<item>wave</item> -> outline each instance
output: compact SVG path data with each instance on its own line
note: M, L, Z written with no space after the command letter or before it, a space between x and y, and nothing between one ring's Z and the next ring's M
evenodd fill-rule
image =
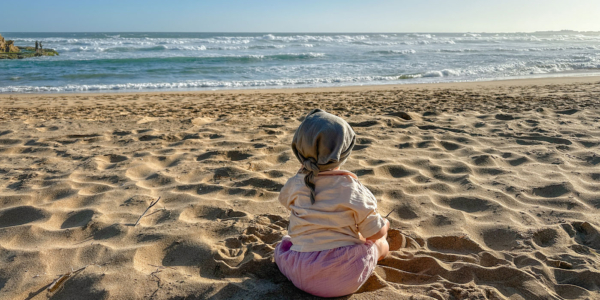
M438 51L441 52L488 52L490 44L498 44L495 51L518 52L533 52L571 50L599 50L600 34L478 34L472 33L450 34L324 34L299 34L295 35L281 34L259 34L243 36L224 36L206 34L197 36L182 34L163 34L147 34L150 35L122 33L124 34L74 34L74 37L46 37L40 38L18 37L13 38L16 44L33 46L35 40L41 40L47 48L52 48L62 53L123 53L140 52L225 50L226 51L237 51L250 50L260 53L261 50L280 49L291 47L305 47L345 45L362 45L374 48L388 46L407 46L421 52L427 52L430 45L447 45L451 48ZM455 49L454 45L462 45L465 50Z
M425 38L430 39L434 37L435 37L435 35L429 34L420 34L414 33L412 34L407 34L406 37L415 38Z
M415 54L416 52L415 50L409 49L407 50L382 50L372 51L366 52L370 54L390 55L400 55Z
M101 52L112 53L135 52L141 52L164 51L202 51L207 50L207 47L203 45L197 46L181 46L161 45L156 46L146 47L126 47L122 46L118 47L92 47L84 46L72 48L60 47L54 49L60 52Z
M293 61L302 60L321 59L326 57L326 53L317 53L309 52L307 53L292 53L265 55L255 54L257 55L249 55L195 56L181 56L137 57L115 58L101 58L58 60L48 59L48 58L36 61L37 64L56 67L68 67L82 65L94 65L101 66L107 64L122 65L144 63L191 63L195 62L216 63L245 63L263 61Z
M504 52L538 52L555 51L578 50L600 50L599 46L589 45L591 46L576 46L554 47L543 47L521 48L504 48L500 47L488 49L489 48L483 49L466 48L454 49L437 49L433 52L454 53L477 52L481 53Z
M462 69L455 69L433 70L421 74L421 76L426 78L441 77L474 77L476 76L481 77L494 78L498 77L523 76L541 74L546 74L586 70L600 70L600 60L590 60L587 58L583 58L582 61L570 60L563 62L526 62L522 61L516 62L484 66L478 66Z
M531 42L565 42L572 41L576 42L587 41L600 41L600 36L575 36L571 35L567 36L541 36L529 35L517 36L499 35L497 36L459 37L453 38L456 43L491 43L514 42L520 42L524 43Z
M314 53L310 52L308 53L290 53L284 54L262 55L247 55L231 56L227 56L213 57L219 59L244 61L249 60L301 60L317 58L322 58L327 55L323 53Z
M404 74L406 75L382 76L337 77L313 78L289 79L256 80L244 81L213 81L205 80L162 83L138 83L81 85L67 85L51 87L49 86L16 86L0 87L0 93L27 93L50 92L83 92L108 91L158 90L186 89L209 88L249 88L272 87L278 87L302 85L333 84L356 83L363 83L379 81L396 81L423 77L418 74Z
M468 49L468 48L466 49L438 49L434 50L434 52L451 53L458 53L475 52L482 52L482 50L472 49ZM490 51L485 51L488 52Z
M437 77L454 76L458 76L460 75L460 71L453 70L449 69L444 69L446 70L438 71L429 71L422 75L422 77Z
M175 43L194 44L242 44L266 42L302 43L315 42L322 42L345 43L361 41L397 41L432 40L454 40L462 42L520 41L600 41L600 34L596 33L574 34L546 34L540 33L484 34L468 33L446 34L415 33L407 34L297 34L293 35L285 34L250 34L245 36L205 34L155 34L130 34L68 34L73 37L10 37L17 42L33 43L37 40L48 43L65 44L80 44L93 45L97 43L116 44L125 44L162 43L171 44Z
M99 37L91 38L68 38L56 37L34 38L15 38L15 42L28 43L33 43L37 40L41 41L47 44L62 45L101 46L134 45L163 44L242 44L271 42L304 44L317 43L348 43L364 41L368 41L373 42L414 40L415 39L396 35L369 34L327 35L329 34L317 35L283 35L268 34L260 36L219 36L200 38L165 38L143 37L136 37L108 36L104 35ZM425 35L410 35L424 39L432 39L436 35L423 34Z
M230 46L208 47L204 45L175 45L161 44L161 45L146 47L133 46L127 47L121 46L113 47L108 45L103 47L101 46L94 46L64 47L64 46L55 48L57 51L66 52L107 52L111 53L126 52L161 51L193 51L216 50L253 50L276 49L282 49L288 47L287 45L265 45L243 46ZM310 44L302 44L298 47L314 47Z
M370 39L372 37L369 35L304 35L284 36L268 34L261 37L257 39L264 39L262 40L275 41L285 42L292 43L290 42L297 43L321 42L342 43L346 43L355 41L366 40Z
M564 72L582 70L600 70L600 61L582 62L573 61L569 62L544 63L540 62L530 64L523 62L508 63L488 66L481 66L462 69L451 69L435 70L419 73L392 75L358 76L354 77L350 76L328 77L251 80L242 81L238 80L227 81L209 80L190 80L178 82L104 84L70 84L58 86L12 86L0 87L0 93L27 93L50 92L82 92L164 90L183 89L217 89L256 88L306 86L358 85L381 82L408 82L457 81L470 81L482 79L505 78L515 76L523 76ZM104 78L113 79L117 77L110 74L91 74L87 75L73 75L68 79L96 78ZM128 78L128 75L120 75L121 78Z

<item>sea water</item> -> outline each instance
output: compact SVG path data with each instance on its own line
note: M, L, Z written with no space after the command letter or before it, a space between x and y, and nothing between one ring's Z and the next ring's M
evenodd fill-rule
M18 46L33 46L36 41L42 41L44 48L56 49L61 55L57 57L42 57L19 60L0 60L0 93L144 91L179 90L203 90L247 88L286 88L414 83L448 82L562 76L600 75L600 32L558 32L478 34L472 33L429 33L425 34L405 33L349 33L345 34L297 33L284 34L280 33L3 33Z

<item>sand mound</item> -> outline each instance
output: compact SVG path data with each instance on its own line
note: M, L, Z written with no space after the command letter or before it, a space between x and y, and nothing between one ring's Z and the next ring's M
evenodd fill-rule
M392 251L361 290L348 299L600 299L600 159L598 115L598 85L555 85L543 87L496 87L483 90L439 89L312 93L172 94L125 95L67 96L6 96L0 129L0 299L168 299L312 299L297 289L280 274L272 259L273 248L287 231L287 213L275 200L283 184L299 167L289 146L294 131L309 107L319 106L348 119L358 134L357 146L346 166L377 196L381 213L392 211ZM89 267L69 279L59 291L49 295L45 290L57 276L85 266ZM136 226L132 226L148 205L160 195L161 200ZM399 231L408 236L408 248L398 249ZM564 95L580 95L577 101Z

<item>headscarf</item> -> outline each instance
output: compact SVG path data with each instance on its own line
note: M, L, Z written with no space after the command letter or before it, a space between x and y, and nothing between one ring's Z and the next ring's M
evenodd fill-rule
M315 179L319 172L333 169L343 164L349 156L355 143L356 138L355 133L350 125L343 119L319 109L313 109L306 117L296 131L292 143L292 149L297 158L303 166L302 171L305 175L304 180L311 193L310 198L313 205L315 201Z

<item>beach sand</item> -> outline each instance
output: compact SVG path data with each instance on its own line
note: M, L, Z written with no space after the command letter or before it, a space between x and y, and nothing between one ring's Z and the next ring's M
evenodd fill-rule
M289 146L294 132L307 112L319 107L347 119L358 135L357 145L344 168L354 172L379 200L379 212L390 215L391 225L416 241L410 248L398 250L392 232L392 253L379 266L362 289L347 299L600 299L600 77L586 77L446 84L283 90L149 93L0 95L0 299L135 299L309 299L313 297L295 288L278 270L271 257L276 244L287 231L287 211L277 202L278 190L300 167ZM46 291L50 284L62 275L83 267L52 293ZM161 200L134 226L152 200Z

